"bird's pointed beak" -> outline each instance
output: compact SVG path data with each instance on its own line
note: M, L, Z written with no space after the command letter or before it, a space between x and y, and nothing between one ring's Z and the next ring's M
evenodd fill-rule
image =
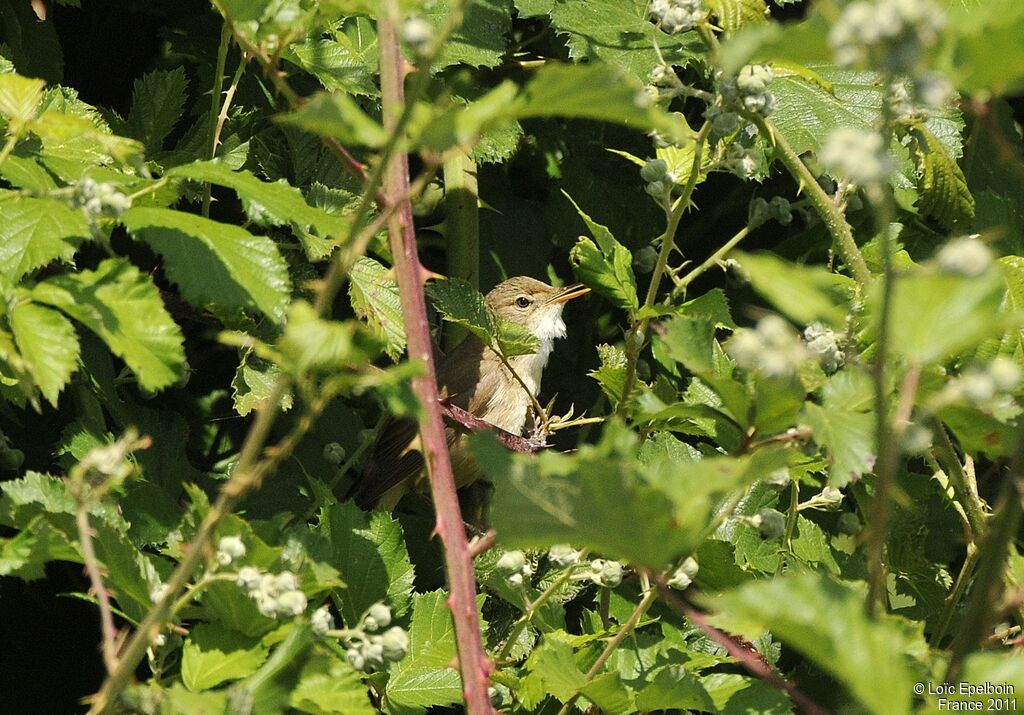
M563 288L545 302L546 305L563 303L583 295L590 292L590 288L582 284L574 284Z

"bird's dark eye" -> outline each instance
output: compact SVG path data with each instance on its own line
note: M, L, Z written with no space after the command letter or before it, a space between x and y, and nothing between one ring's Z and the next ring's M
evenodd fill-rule
M520 308L524 309L528 307L531 303L530 299L525 296L518 296L515 300L515 304Z

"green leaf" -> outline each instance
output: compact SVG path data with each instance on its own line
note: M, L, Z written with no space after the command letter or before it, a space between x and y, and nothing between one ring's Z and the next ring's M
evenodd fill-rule
M361 675L348 665L335 658L318 657L309 661L303 668L298 684L291 694L291 706L303 712L319 715L373 715L379 711L371 705L366 685L362 681Z
M919 210L924 216L933 218L943 227L949 229L955 224L974 218L975 202L969 190L963 173L944 145L923 124L916 124L907 130L911 138L910 151L913 160L918 169L918 190L920 194Z
M1024 50L1020 42L1020 28L1024 18L1024 7L1014 0L985 0L981 2L952 3L948 10L947 32L955 38L955 53L948 72L959 88L974 94L1017 94L1024 86Z
M350 502L330 504L321 514L318 532L329 540L334 553L333 562L340 566L347 588L340 592L340 611L347 625L354 628L364 611L376 602L386 601L398 617L404 614L409 606L414 573L406 548L402 526L386 512L375 512L370 516Z
M907 654L924 648L919 627L913 628L893 616L871 621L864 613L866 590L858 585L841 583L817 573L788 573L770 580L753 582L717 597L714 604L719 613L714 619L717 626L752 639L766 630L837 679L870 712L882 715L897 715L910 712L910 702L915 678L909 666Z
M636 310L639 306L635 277L632 270L632 253L615 239L608 228L592 220L576 203L569 195L563 192L576 209L596 242L581 236L569 255L579 279L610 300L616 306L629 310Z
M435 65L436 70L456 64L463 64L475 67L496 67L506 52L507 39L511 32L511 0L469 0L463 4L463 17L453 33L447 40ZM430 22L436 34L448 21L455 3L450 0L437 0L423 13L423 17Z
M249 350L244 355L232 381L232 396L235 409L240 416L246 416L272 394L273 389L281 375L281 370L271 362L257 356ZM286 413L293 405L293 396L289 390L280 401L279 408Z
M704 51L696 32L691 32L669 35L663 32L649 20L647 0L587 0L587 2L556 2L550 9L551 24L557 33L566 36L571 60L593 64L602 61L619 67L641 81L646 81L651 70L660 63L657 50L669 65L685 65Z
M259 639L247 636L214 623L200 623L193 626L183 648L181 667L181 676L186 687L192 691L206 690L225 682L249 676L257 670L267 658L268 648Z
M707 4L712 13L717 19L716 24L728 33L733 33L741 28L753 25L765 25L768 21L768 8L763 0L708 0Z
M683 144L694 139L684 119L668 114L662 109L650 103L644 91L642 82L610 64L598 63L576 65L556 63L547 63L524 88L519 100L512 109L515 118L552 117L580 118L622 124L643 131L655 130L673 140ZM574 8L589 13L590 3L566 3L558 7Z
M1006 256L999 259L998 263L1004 275L1006 286L1004 301L1001 305L1001 313L1008 316L1024 314L1024 257L1016 256ZM999 353L1014 358L1020 365L1024 365L1024 330L1017 328L1012 328L1001 338L999 346Z
M158 152L163 148L163 143L182 115L188 86L183 67L177 67L171 70L155 70L147 73L134 82L131 108L125 124L125 133L143 143L150 154Z
M174 167L167 172L168 176L185 178L197 181L208 182L233 189L247 205L247 212L257 217L257 223L268 223L272 225L293 225L305 230L313 228L322 236L339 236L348 226L347 220L308 204L300 191L284 182L263 182L248 171L235 171L219 161L204 161Z
M367 322L371 330L385 345L389 356L396 360L405 350L406 340L398 283L388 276L389 270L384 266L371 258L365 256L358 259L350 271L349 294L354 311Z
M779 311L796 322L804 324L821 321L837 328L843 327L848 313L847 306L853 295L855 287L851 279L833 273L822 267L796 264L767 253L750 254L737 252L735 256L754 288Z
M379 348L362 330L362 325L355 321L342 322L320 318L312 307L304 301L295 301L289 306L284 333L275 347L284 359L279 366L300 375L308 371L331 373L337 372L353 364L370 360L376 355Z
M709 712L714 712L714 705L710 696L702 684L694 674L686 672L682 665L670 665L660 669L648 685L638 692L636 700L637 708L644 711L671 709L697 710Z
M840 488L872 470L875 458L873 446L874 440L874 419L871 414L851 411L839 408L827 409L808 401L804 408L803 419L812 429L815 441L826 448L829 462L829 484Z
M82 241L90 237L89 227L83 215L71 209L64 203L51 200L17 196L14 192L0 192L0 215L3 219L0 223L0 272L14 283L25 275L55 260L70 262Z
M14 187L28 189L34 193L44 193L57 188L56 182L46 169L40 164L35 155L20 156L16 153L12 153L0 166L0 174Z
M397 706L419 710L426 707L455 704L462 701L462 686L460 674L452 665L456 657L455 635L451 612L446 603L446 594L440 590L414 596L411 624L409 628L410 644L408 655L392 668L385 692L387 699Z
M843 70L827 64L809 63L801 71L778 75L768 88L776 99L777 107L769 120L786 138L798 154L809 152L819 154L826 137L837 127L850 127L872 133L880 120L884 88L877 74L859 70ZM962 141L960 135L963 123L955 109L927 116L925 125L946 148L948 154L954 158L960 155ZM896 141L892 148L899 170L892 180L896 187L910 189L916 187L915 171L906 148ZM817 80L808 79L809 70Z
M433 282L426 290L435 307L444 319L468 330L487 345L496 345L498 350L506 357L532 354L539 348L539 341L524 327L514 323L492 312L485 302L484 296L465 280L453 278Z
M931 268L920 268L896 280L893 285L892 305L889 323L889 344L892 351L911 362L923 365L957 355L975 346L985 338L999 331L1001 326L993 319L997 314L1004 292L1002 272L995 266L979 276L964 276L947 274ZM882 296L881 285L877 282L869 289L866 306L871 322L872 332L877 333Z
M539 680L545 692L549 693L562 702L566 702L570 698L587 683L587 676L577 667L571 636L562 630L545 634L526 662L526 667L529 671L528 678L535 678Z
M50 308L29 302L19 302L9 310L8 317L15 341L27 369L46 400L56 408L59 394L77 367L79 354L79 342L73 326L61 313Z
M376 32L372 24L363 17L353 17L347 21L343 32L337 32L329 39L309 37L300 42L292 43L286 51L287 58L318 78L329 92L344 92L358 95L377 96L380 91L372 77L378 70L379 47Z
M511 547L546 547L553 543L570 543L633 562L658 568L697 547L697 540L710 521L715 503L724 493L764 477L787 462L785 452L761 450L750 457L708 459L684 464L668 458L640 464L636 457L635 437L623 428L607 426L599 444L581 446L578 453L569 456L548 451L529 458L511 454L486 435L475 435L470 445L495 489L492 511L493 526L501 535L502 544Z
M600 367L590 371L588 375L596 380L605 394L613 405L618 403L623 393L626 376L626 357L624 351L617 347L606 344L597 345L597 350L601 363ZM630 392L634 392L646 386L639 380L635 378Z
M42 99L45 82L40 79L24 77L17 74L0 74L0 112L7 120L16 124L22 125L33 119Z
M290 297L290 283L286 265L273 241L265 237L253 235L239 227L214 221L197 215L164 208L135 207L124 213L120 219L137 239L146 243L163 256L168 277L178 285L188 300L201 307L211 305L218 308L259 310L276 322L280 322Z
M316 94L294 111L279 118L282 123L300 128L318 135L334 138L346 145L355 145L377 148L383 146L387 139L387 135L382 126L363 111L357 102L345 93L333 92Z
M721 715L748 715L755 712L761 715L791 715L793 707L786 695L780 690L759 679L728 673L714 673L701 678L701 683L713 702L714 706Z
M716 373L715 346L715 328L710 317L699 315L680 315L668 320L657 332L658 338L665 347L668 355L673 359L681 363L694 375L707 375Z
M141 386L149 390L158 390L176 383L184 373L185 361L182 333L165 308L159 292L151 280L126 261L118 259L105 259L95 271L85 271L51 278L41 282L32 290L31 296L35 301L56 307L98 335L114 353L123 359L136 375Z

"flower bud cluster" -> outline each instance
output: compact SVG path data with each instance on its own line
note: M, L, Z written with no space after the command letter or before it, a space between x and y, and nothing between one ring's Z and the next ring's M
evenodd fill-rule
M533 567L527 560L524 552L517 550L506 552L501 556L496 564L496 570L503 575L510 584L516 587L520 587L524 585L534 573Z
M667 197L677 181L677 177L672 173L668 171L668 164L664 159L656 158L647 161L640 170L641 177L646 183L645 189L648 194L657 199L661 200Z
M764 508L748 519L748 523L755 528L757 528L764 539L773 539L781 537L785 533L786 523L786 517L780 512L774 509L768 508Z
M767 315L759 321L754 329L742 328L736 331L726 344L726 350L740 367L772 377L787 377L795 375L809 356L807 347L797 334L787 322L777 315Z
M243 558L246 553L246 547L239 536L226 536L219 540L216 555L216 559L220 565L226 566L239 559Z
M413 54L417 56L425 55L429 49L430 45L434 38L434 31L432 26L427 20L417 17L410 17L404 23L402 27L402 38Z
M678 590L684 590L690 586L699 569L698 563L693 557L688 557L681 565L676 568L672 574L667 580L667 585Z
M829 42L834 51L837 63L843 66L852 66L870 62L879 64L888 71L899 74L910 74L920 62L924 49L934 44L945 24L945 14L930 0L859 0L846 6L830 32Z
M801 503L798 508L801 510L806 509L814 509L824 511L834 511L840 508L844 497L841 491L837 488L830 486L826 486L820 493Z
M263 573L255 567L242 567L236 577L236 584L246 592L255 602L260 613L269 618L293 617L300 615L305 611L307 604L306 596L298 587L298 581L294 574L289 571L283 571L278 574Z
M748 222L753 226L758 226L770 220L774 220L783 225L789 225L792 221L792 209L789 201L783 197L775 196L769 202L760 197L755 198L750 202L748 210Z
M567 568L575 565L579 562L581 553L568 544L556 544L549 549L547 556L551 565L557 568Z
M335 621L328 607L325 605L314 611L310 618L310 623L311 629L315 635L322 637L335 628Z
M836 371L844 362L844 354L841 348L841 335L819 322L814 322L807 326L803 333L809 352L816 357L823 370L830 374Z
M391 611L384 603L377 603L370 607L361 620L360 624L348 642L346 658L354 669L368 673L380 670L386 662L396 662L404 658L409 649L409 637L407 632L399 626L393 626L382 633L372 633L388 626L391 622Z
M131 199L119 190L115 184L107 182L98 182L87 176L77 183L75 199L77 204L85 210L92 217L104 216L109 217L117 217L131 207Z
M937 264L944 272L967 277L977 277L986 272L991 265L993 260L992 250L975 235L953 238L945 244L939 251L936 257Z
M738 130L741 124L741 117L737 114L716 104L712 104L705 110L704 117L712 123L712 131L714 135L721 137L729 136Z
M650 12L653 19L658 22L662 30L669 34L689 31L707 17L707 11L703 6L702 0L652 0L650 7Z
M1010 358L1003 356L998 356L983 366L971 367L946 385L941 394L940 400L944 402L966 402L977 407L990 409L1005 403L1020 386L1022 379L1022 369Z
M895 163L885 150L883 139L879 134L846 127L842 127L832 131L826 139L820 155L821 164L828 170L836 173L859 185L867 185L881 183L888 179L895 170Z
M614 588L620 585L624 575L624 567L619 561L600 559L593 559L589 565L588 570L585 574L585 577L597 585L606 588Z
M339 442L329 442L324 445L322 453L323 459L330 464L334 466L339 466L344 462L346 455L346 450Z
M735 77L730 77L721 81L720 92L722 96L727 102L739 104L744 110L767 117L774 111L775 105L774 95L768 91L767 87L774 79L774 74L768 65L761 64L745 65Z
M740 178L747 179L753 178L762 170L763 158L757 150L733 141L728 147L723 158L718 163L718 168L733 174Z

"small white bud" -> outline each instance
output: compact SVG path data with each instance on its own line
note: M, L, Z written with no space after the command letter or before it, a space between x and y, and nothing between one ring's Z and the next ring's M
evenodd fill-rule
M322 606L312 613L310 619L310 623L313 633L321 637L331 630L333 630L335 625L334 620L327 606Z

